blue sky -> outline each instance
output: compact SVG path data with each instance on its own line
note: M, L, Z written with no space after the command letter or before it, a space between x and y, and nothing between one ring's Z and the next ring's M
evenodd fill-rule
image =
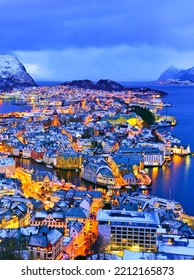
M67 81L75 79L90 79L95 81L102 78L112 79L118 81L144 81L157 79L164 70L172 65L182 68L188 68L194 66L194 1L188 0L87 0L0 0L0 54L11 54L17 57L25 66L27 70L35 80L48 80Z

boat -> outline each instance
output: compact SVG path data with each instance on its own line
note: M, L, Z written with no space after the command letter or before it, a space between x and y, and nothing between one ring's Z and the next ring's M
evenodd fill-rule
M22 159L30 159L30 157L26 156L21 156Z
M46 167L51 168L53 168L53 166L48 164L46 164Z
M142 184L137 187L141 190L149 190L150 188L150 187L144 184Z
M132 186L128 185L129 186L125 186L126 189L132 189Z
M35 159L36 162L41 163L42 163L43 160L41 159Z
M121 189L121 186L109 186L106 188L114 190Z
M127 189L132 189L132 186L128 185L128 186L123 187Z

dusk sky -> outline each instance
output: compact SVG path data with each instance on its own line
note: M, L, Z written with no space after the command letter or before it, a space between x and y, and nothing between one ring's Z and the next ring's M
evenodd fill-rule
M94 81L104 78L119 81L144 81L157 79L164 70L173 65L182 68L189 68L194 66L194 0L87 0L0 0L0 54L12 54L20 60L35 80L45 80L68 81L75 79L90 79Z

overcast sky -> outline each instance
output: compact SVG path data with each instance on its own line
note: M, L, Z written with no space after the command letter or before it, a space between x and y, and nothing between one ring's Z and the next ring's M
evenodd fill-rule
M189 68L194 66L194 0L189 0L0 0L0 54L12 54L20 60L35 80L46 80L67 81L75 79L90 79L94 81L104 78L120 81L144 81L157 79L164 70L172 65L181 68Z

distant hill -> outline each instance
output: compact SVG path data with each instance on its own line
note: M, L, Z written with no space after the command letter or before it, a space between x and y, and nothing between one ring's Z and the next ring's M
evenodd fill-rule
M194 67L187 69L180 69L172 66L170 67L162 73L158 80L160 81L173 80L182 80L180 81L190 80L194 81Z
M94 83L90 80L74 80L70 82L66 82L62 84L68 86L69 86L73 88L77 88L92 89L98 90L111 91L120 91L127 90L127 88L120 84L114 81L106 79L105 80L101 79L96 83Z
M131 90L135 92L143 93L148 92L155 92L155 94L160 94L158 95L163 96L167 94L167 93L164 92L159 90L154 90L150 88L144 87L127 87L116 82L111 80L106 79L102 79L95 83L90 80L84 79L86 80L74 80L70 82L66 82L61 84L72 88L76 88L91 89L107 91L111 92L115 91L119 92L122 91L126 91Z
M27 72L25 68L21 62L16 58L14 56L8 55L0 55L0 90L7 91L7 90L11 90L14 88L21 88L26 87L37 86L33 79Z

